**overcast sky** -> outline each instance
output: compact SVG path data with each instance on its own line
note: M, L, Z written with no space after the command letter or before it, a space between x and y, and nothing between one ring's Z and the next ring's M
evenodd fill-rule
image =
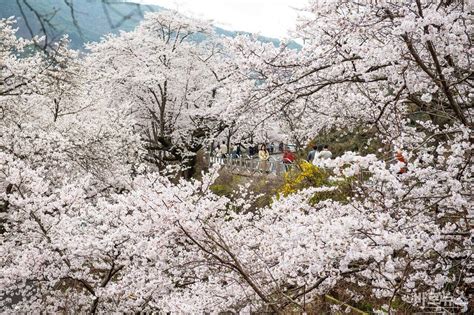
M237 30L246 31L272 37L283 38L287 36L287 30L294 28L297 14L294 8L302 8L307 2L307 0L142 0L133 2L156 4L167 8L174 9L189 16L213 20L215 25L231 30Z

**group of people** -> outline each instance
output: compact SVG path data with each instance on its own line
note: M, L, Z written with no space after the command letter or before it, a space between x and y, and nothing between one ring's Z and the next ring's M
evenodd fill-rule
M220 157L221 158L225 158L229 157L234 158L238 158L241 156L242 152L242 147L240 143L237 144L233 146L232 150L229 153L228 147L225 141L224 141L218 146L216 155Z
M249 158L253 158L257 155L260 161L268 161L271 154L276 153L275 146L273 143L256 145L252 144L246 149L239 143L233 145L230 151L225 141L223 141L217 149L217 155L222 158L240 158L244 152L247 152ZM327 145L314 145L308 154L307 158L307 162L317 165L319 160L332 159L332 154ZM291 164L295 162L296 158L295 153L290 150L288 146L286 146L281 142L278 147L278 151L283 153L282 160L283 164Z
M264 150L268 151L269 154L272 154L277 153L274 143L269 143L267 144L261 144L260 146L256 145L251 145L249 151L249 157L253 157L258 154L260 153L260 151ZM281 142L278 148L281 153L283 146L283 145Z
M222 158L227 158L229 157L235 159L240 158L244 152L247 152L249 158L253 158L257 155L259 162L259 168L264 171L269 172L269 163L271 154L276 153L275 147L274 143L255 145L252 142L246 150L240 143L238 143L232 146L232 150L228 150L228 146L224 140L216 149L217 149L216 155ZM307 162L317 166L324 167L326 161L332 159L333 154L330 150L328 145L318 144L320 145L314 145L307 155ZM295 153L282 143L280 143L278 147L278 151L283 153L281 162L285 165L285 169L288 170L297 158ZM395 156L395 160L404 164L404 166L400 169L399 174L407 173L406 161L405 157L398 151Z
M324 162L324 160L327 160L332 158L332 153L329 149L329 145L313 145L312 150L308 153L307 160L308 162L313 164L314 165L321 166L322 162Z
M249 158L253 158L257 155L259 162L259 168L265 171L269 171L269 162L271 154L279 152L283 152L282 158L282 162L287 170L289 169L290 165L296 161L296 157L295 153L290 150L288 146L286 146L282 143L279 144L277 152L274 143L255 145L252 142L246 150L240 143L238 143L232 146L232 150L229 150L227 144L224 140L216 149L216 155L221 158L234 158L232 159L240 158L244 152L247 152Z
M258 156L260 164L260 168L265 171L269 172L268 163L268 162L270 158L270 154L274 152L272 152L268 150L268 146L264 144L262 144L258 153ZM290 151L288 147L285 147L282 143L280 147L279 146L280 151L283 151L282 162L285 166L285 168L287 171L296 160L296 156L294 152Z
M256 156L261 156L260 152L264 151L270 153L268 154L273 154L278 152L276 147L274 143L262 144L260 145L251 143L246 149L241 143L232 144L230 151L227 144L224 140L216 149L217 149L216 155L222 158L240 158L244 152L247 152L249 158L253 158ZM278 147L279 152L284 152L284 146L281 142ZM214 151L214 145L211 150Z
M313 165L320 166L324 167L326 161L332 158L332 154L330 150L328 145L314 145L308 155L306 160ZM402 165L399 171L397 171L397 174L405 174L408 170L407 161L401 152L397 150L394 160L401 163Z

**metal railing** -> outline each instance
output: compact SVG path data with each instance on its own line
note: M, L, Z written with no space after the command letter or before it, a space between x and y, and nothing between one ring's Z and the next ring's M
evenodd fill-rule
M208 156L209 165L217 164L222 165L229 169L231 171L237 173L241 173L245 172L253 174L272 174L278 176L282 176L286 172L290 170L294 167L294 164L283 163L283 162L272 157L267 161L263 161L257 158L244 157L240 157L236 158L230 157L224 158L216 156Z

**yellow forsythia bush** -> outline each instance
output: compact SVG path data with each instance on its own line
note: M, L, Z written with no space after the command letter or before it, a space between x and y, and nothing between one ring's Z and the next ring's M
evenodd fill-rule
M336 201L345 202L352 196L352 189L351 184L355 178L345 178L341 180L332 180L330 171L313 165L305 161L300 161L292 170L285 173L284 178L284 183L278 192L278 196L282 195L286 196L305 188L314 187L336 187L331 191L317 192L310 201L314 204L323 200L331 199Z

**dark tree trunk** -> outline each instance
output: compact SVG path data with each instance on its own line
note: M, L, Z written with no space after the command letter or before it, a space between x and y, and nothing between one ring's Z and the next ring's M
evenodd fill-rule
M195 175L197 158L195 154L194 156L190 157L187 158L184 164L186 167L186 168L183 172L183 177L186 179L190 179Z

